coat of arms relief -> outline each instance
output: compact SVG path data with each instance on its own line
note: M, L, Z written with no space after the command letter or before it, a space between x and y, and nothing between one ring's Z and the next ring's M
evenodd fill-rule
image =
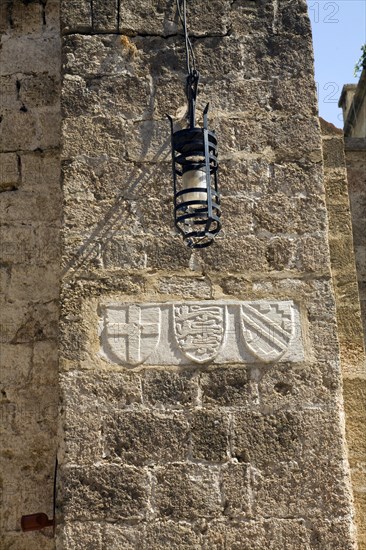
M222 306L207 306L195 304L173 305L174 317L174 331L178 345L184 354L193 361L199 363L205 363L215 358L223 342L226 325L224 317L226 309Z
M271 301L259 300L250 302L226 301L212 301L173 303L110 304L103 307L99 330L101 344L100 355L110 362L132 367L142 364L151 365L172 365L242 363L273 363L280 360L293 362L302 361L304 357L299 309L293 301Z

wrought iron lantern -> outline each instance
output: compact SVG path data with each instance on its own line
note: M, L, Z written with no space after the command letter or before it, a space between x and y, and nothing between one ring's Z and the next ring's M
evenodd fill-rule
M221 227L220 214L221 216L220 198L218 187L217 139L214 131L208 130L208 103L203 112L203 127L197 127L195 123L196 103L199 74L195 67L193 48L188 35L186 19L186 1L184 0L181 8L180 0L176 1L185 36L187 67L188 77L187 75L186 91L188 103L188 127L175 131L172 117L168 116L171 127L172 164L174 196L174 214L175 226L182 235L186 245L191 248L205 248L212 244L214 238L220 231Z

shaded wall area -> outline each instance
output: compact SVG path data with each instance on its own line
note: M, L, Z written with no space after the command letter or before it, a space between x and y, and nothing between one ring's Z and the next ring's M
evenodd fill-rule
M366 430L366 364L359 293L357 278L360 272L356 269L357 263L357 245L356 250L356 263L353 243L358 243L362 233L358 232L363 219L351 217L352 192L355 188L360 191L364 183L362 173L354 169L354 174L349 163L346 137L346 155L343 132L321 119L327 211L329 220L329 235L332 275L335 292L337 314L338 336L340 347L342 372L346 435L357 521L359 549L364 550L366 546ZM357 206L359 200L357 195Z
M347 169L348 187L352 221L353 239L362 316L364 337L366 344L366 69L364 68L357 84L347 84L343 87L338 106L343 109L346 165Z
M352 219L353 238L358 282L362 316L364 339L366 344L366 137L361 138L345 137L345 150L349 195Z
M0 3L0 23L1 39L0 62L1 111L0 124L0 206L1 228L0 265L1 281L0 314L1 346L0 350L1 372L1 444L0 448L1 506L0 545L2 549L33 550L51 550L55 548L52 529L48 528L42 532L22 533L20 529L20 519L23 514L44 512L53 517L53 481L56 453L57 411L58 405L58 307L59 285L59 238L61 207L59 153L60 129L59 95L60 73L59 2L52 0L27 2L12 0Z

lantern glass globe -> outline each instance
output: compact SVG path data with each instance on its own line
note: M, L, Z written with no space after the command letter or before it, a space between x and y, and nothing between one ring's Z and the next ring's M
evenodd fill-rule
M184 201L207 201L207 189L206 172L204 168L200 169L194 169L183 172L182 181L183 189L186 190L187 189L194 188L197 190L189 192L184 195ZM194 208L202 208L202 204L194 204L189 207ZM199 189L204 189L206 192L200 192Z

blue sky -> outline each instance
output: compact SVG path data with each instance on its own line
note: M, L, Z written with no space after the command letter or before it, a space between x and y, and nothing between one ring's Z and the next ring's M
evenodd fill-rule
M366 0L307 0L310 18L312 26L315 58L315 77L318 89L319 107L319 113L323 118L340 128L344 127L341 112L337 105L343 85L347 83L357 83L358 78L354 77L354 67L361 55L361 47L366 41Z

